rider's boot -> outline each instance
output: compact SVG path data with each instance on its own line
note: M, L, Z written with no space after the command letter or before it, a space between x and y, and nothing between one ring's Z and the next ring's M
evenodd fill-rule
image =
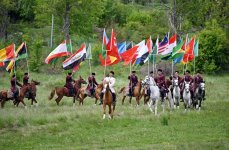
M116 103L116 95L117 94L113 93L112 94L113 105L117 104Z
M104 94L105 93L101 92L100 97L100 104L98 105L102 105L103 103L103 98Z

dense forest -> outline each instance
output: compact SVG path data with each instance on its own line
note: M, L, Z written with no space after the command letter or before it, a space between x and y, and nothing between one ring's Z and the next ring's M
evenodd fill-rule
M72 41L73 49L77 49L83 42L92 43L92 51L93 55L98 55L101 51L103 29L105 28L109 36L112 28L115 30L118 42L127 41L132 41L137 43L144 39L146 39L151 35L154 43L158 35L162 38L168 31L172 34L176 33L180 37L185 37L187 33L190 39L195 34L199 40L199 55L196 59L196 67L201 70L207 73L213 73L227 70L229 65L229 33L228 29L229 19L229 6L227 0L136 0L0 0L0 48L3 48L13 42L18 46L22 41L26 41L29 54L29 63L32 71L39 71L44 64L44 59L61 41L71 39ZM93 65L99 65L99 61L95 57ZM52 16L54 22L53 31L52 28ZM51 31L53 33L53 39L51 43Z

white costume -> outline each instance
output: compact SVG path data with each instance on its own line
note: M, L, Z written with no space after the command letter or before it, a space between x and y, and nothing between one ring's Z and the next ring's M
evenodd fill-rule
M115 78L113 77L105 77L103 81L104 87L103 91L102 92L104 93L106 88L106 84L104 84L108 82L109 83L109 87L112 93L115 93L114 86L115 82Z

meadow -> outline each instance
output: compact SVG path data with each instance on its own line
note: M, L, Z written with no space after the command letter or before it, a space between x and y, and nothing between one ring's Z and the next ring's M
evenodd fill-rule
M32 73L31 78L40 81L42 85L38 86L37 98L39 105L31 107L30 101L25 100L28 107L26 110L21 104L16 109L11 102L7 102L4 109L0 109L0 150L10 150L15 149L20 150L31 149L36 150L65 149L69 150L74 149L150 149L202 149L229 149L229 78L228 74L211 76L205 76L206 82L206 102L205 100L201 111L192 110L185 113L182 102L180 109L170 111L167 106L165 113L161 113L161 107L159 104L159 115L156 116L150 112L147 106L143 105L143 100L140 101L140 106L136 108L136 102L134 98L131 105L126 100L124 105L121 105L121 95L118 95L118 101L113 120L102 119L102 107L98 105L94 106L94 99L87 98L83 106L79 106L77 101L75 108L73 107L71 98L63 98L59 106L57 106L54 100L49 101L48 97L52 88L63 85L65 80L65 74L56 74ZM2 73L0 80L0 90L9 88L9 78L7 73ZM116 75L117 82L116 87L116 91L128 83L126 75ZM101 82L102 76L98 75L97 80ZM87 74L80 72L85 80ZM78 78L78 74L75 76Z

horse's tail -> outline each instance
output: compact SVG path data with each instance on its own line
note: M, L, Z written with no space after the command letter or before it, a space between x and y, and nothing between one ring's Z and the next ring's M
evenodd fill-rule
M125 87L121 88L119 92L118 91L119 94L123 92L125 89Z
M56 89L56 88L53 90L52 90L48 99L50 100L54 97Z

